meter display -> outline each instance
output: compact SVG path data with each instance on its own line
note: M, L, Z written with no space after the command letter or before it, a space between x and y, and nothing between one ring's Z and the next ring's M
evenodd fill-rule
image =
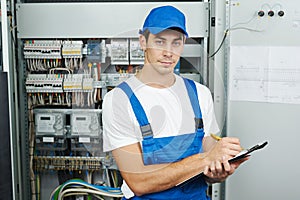
M64 125L64 117L62 113L37 113L35 116L36 131L36 135L51 135L60 136L64 135L64 129L63 131Z
M71 118L71 125L72 129L71 134L73 136L83 136L98 137L100 132L100 117L98 113L90 112L85 112L87 113L81 112L79 113L73 112Z

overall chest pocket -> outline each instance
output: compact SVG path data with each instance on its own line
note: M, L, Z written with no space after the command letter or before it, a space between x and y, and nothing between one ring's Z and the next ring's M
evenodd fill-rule
M170 163L178 161L186 157L202 152L202 140L204 136L203 129L199 129L196 133L185 134L177 136L165 137L161 138L145 137L142 142L143 160L145 165L158 164L166 163Z

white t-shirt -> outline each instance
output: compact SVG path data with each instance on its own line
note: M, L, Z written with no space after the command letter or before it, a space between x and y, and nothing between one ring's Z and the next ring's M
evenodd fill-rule
M182 134L191 133L195 132L195 117L183 79L175 74L176 79L175 83L170 87L161 89L148 86L139 81L135 76L126 80L126 81L140 102L146 114L153 131L154 137L161 137L174 136ZM103 151L111 151L115 149L142 141L142 137L139 125L127 96L120 88L116 88L109 92L104 97L102 114L103 126ZM215 117L211 94L208 88L196 82L196 86L203 120L205 136L211 133L218 133L219 129ZM124 181L121 189L127 199L135 195L133 193Z

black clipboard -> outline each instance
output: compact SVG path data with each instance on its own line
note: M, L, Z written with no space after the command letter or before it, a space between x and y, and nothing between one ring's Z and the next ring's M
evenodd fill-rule
M246 157L250 156L251 153L257 150L264 148L268 143L267 140L266 142L260 143L248 149L243 150L233 158L229 160L229 164L230 163L237 161Z
M244 158L248 157L253 152L260 149L264 148L268 143L266 140L265 142L261 143L259 143L251 147L252 148L242 150L242 151L233 158L232 157L229 161L229 163L232 163ZM201 172L201 173L194 176L176 185L177 187L181 187L188 183L189 183L199 178L203 175L203 172Z

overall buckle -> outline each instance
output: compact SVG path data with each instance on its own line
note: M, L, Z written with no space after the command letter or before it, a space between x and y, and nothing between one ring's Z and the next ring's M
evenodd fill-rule
M202 118L194 118L195 120L195 128L196 130L204 128L203 127L203 122Z
M146 124L148 125L140 126L140 128L143 138L148 137L152 137L153 136L153 132L150 124Z

